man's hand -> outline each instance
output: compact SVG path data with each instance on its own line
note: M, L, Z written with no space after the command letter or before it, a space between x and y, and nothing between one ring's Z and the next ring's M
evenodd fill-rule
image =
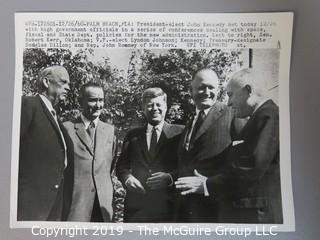
M181 195L185 195L195 193L200 194L204 194L204 185L207 178L208 177L202 176L204 175L199 174L197 170L194 170L194 176L184 177L178 178L176 182L175 181L175 185L177 189L181 190Z
M163 188L165 188L172 183L172 179L170 175L170 174L162 172L155 172L157 173L153 173L147 180L146 183L149 188L153 190Z
M146 192L144 188L138 179L133 176L131 176L126 180L125 184L128 190L138 193L145 194L145 192Z

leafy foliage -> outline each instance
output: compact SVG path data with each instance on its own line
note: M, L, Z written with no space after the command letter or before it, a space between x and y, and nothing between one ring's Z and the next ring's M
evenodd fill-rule
M220 79L221 89L220 93L218 97L222 102L225 98L225 91L223 87L227 74L231 72L237 65L241 64L239 57L240 52L232 51L223 51L219 49L205 50L193 50L171 49L164 51L158 54L150 50L132 50L130 59L128 59L129 65L126 74L111 66L110 60L106 57L104 62L94 63L89 60L89 56L94 54L92 50L81 50L75 53L65 49L26 49L24 53L23 92L24 95L30 95L35 94L37 90L36 83L40 70L48 66L55 65L63 65L69 73L70 77L70 91L66 101L60 105L58 111L63 121L75 118L79 115L80 106L78 100L79 90L81 85L89 81L95 81L100 83L104 87L106 101L104 110L101 118L106 121L111 122L119 128L121 133L122 132L133 126L141 125L143 121L143 115L141 111L141 96L145 88L155 86L159 86L168 94L168 105L167 121L177 123L185 123L193 111L192 98L190 92L190 81L197 70L204 68L210 68L217 72Z

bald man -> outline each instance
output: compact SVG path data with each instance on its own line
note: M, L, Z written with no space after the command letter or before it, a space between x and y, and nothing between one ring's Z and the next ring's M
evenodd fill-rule
M195 117L188 123L182 137L178 152L179 158L178 167L180 176L175 183L176 188L179 190L179 194L177 210L177 222L217 222L218 207L218 203L215 198L209 195L205 184L208 177L218 173L225 162L225 155L227 147L231 144L230 129L233 116L231 109L217 100L219 90L219 80L217 75L212 69L202 69L195 74L191 82L192 94L196 109Z
M266 96L265 87L262 82L256 79L253 70L245 69L234 74L229 82L227 86L227 93L229 97L229 104L234 110L236 117L241 118L249 118L247 123L233 141L227 160L228 164L223 172L208 179L207 184L209 194L216 197L221 202L219 212L219 222L238 223L283 223L280 182L279 139L279 111L278 107L271 99Z
M65 68L61 66L52 66L43 70L40 74L38 81L38 94L35 96L22 97L21 110L20 142L19 163L18 190L18 198L17 221L58 221L65 220L69 211L72 196L73 178L72 142L63 126L57 117L54 107L59 101L63 101L66 97L69 87L69 75Z

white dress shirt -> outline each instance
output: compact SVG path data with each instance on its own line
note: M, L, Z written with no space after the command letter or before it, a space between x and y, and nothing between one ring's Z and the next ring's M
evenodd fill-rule
M86 131L87 130L91 122L91 121L91 120L87 119L81 112L81 119L85 126ZM92 121L94 123L94 127L96 131L97 124L98 126L99 118L98 116L96 119L92 120Z
M148 123L146 131L146 135L148 150L150 149L150 145L152 134L153 128L155 127L157 134L157 142L158 142L163 128L164 122L165 121L163 121L158 124L159 125L154 126L149 123Z

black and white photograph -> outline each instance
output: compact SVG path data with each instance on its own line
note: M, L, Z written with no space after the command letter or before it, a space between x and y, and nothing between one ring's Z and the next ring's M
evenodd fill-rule
M67 19L77 19L77 15L51 13L49 21L43 21L40 14L33 19L32 14L16 15L17 48L13 141L18 148L13 150L11 180L11 227L30 227L32 223L55 224L98 223L123 224L129 228L135 227L126 223L167 224L199 224L212 227L216 224L243 224L250 226L277 225L279 230L294 229L294 217L291 182L291 174L282 174L290 168L289 95L288 97L292 17L289 13L260 14L231 14L220 19L213 14L202 15L164 14L153 15L133 14L115 14L90 16L79 14L79 22L75 24Z

